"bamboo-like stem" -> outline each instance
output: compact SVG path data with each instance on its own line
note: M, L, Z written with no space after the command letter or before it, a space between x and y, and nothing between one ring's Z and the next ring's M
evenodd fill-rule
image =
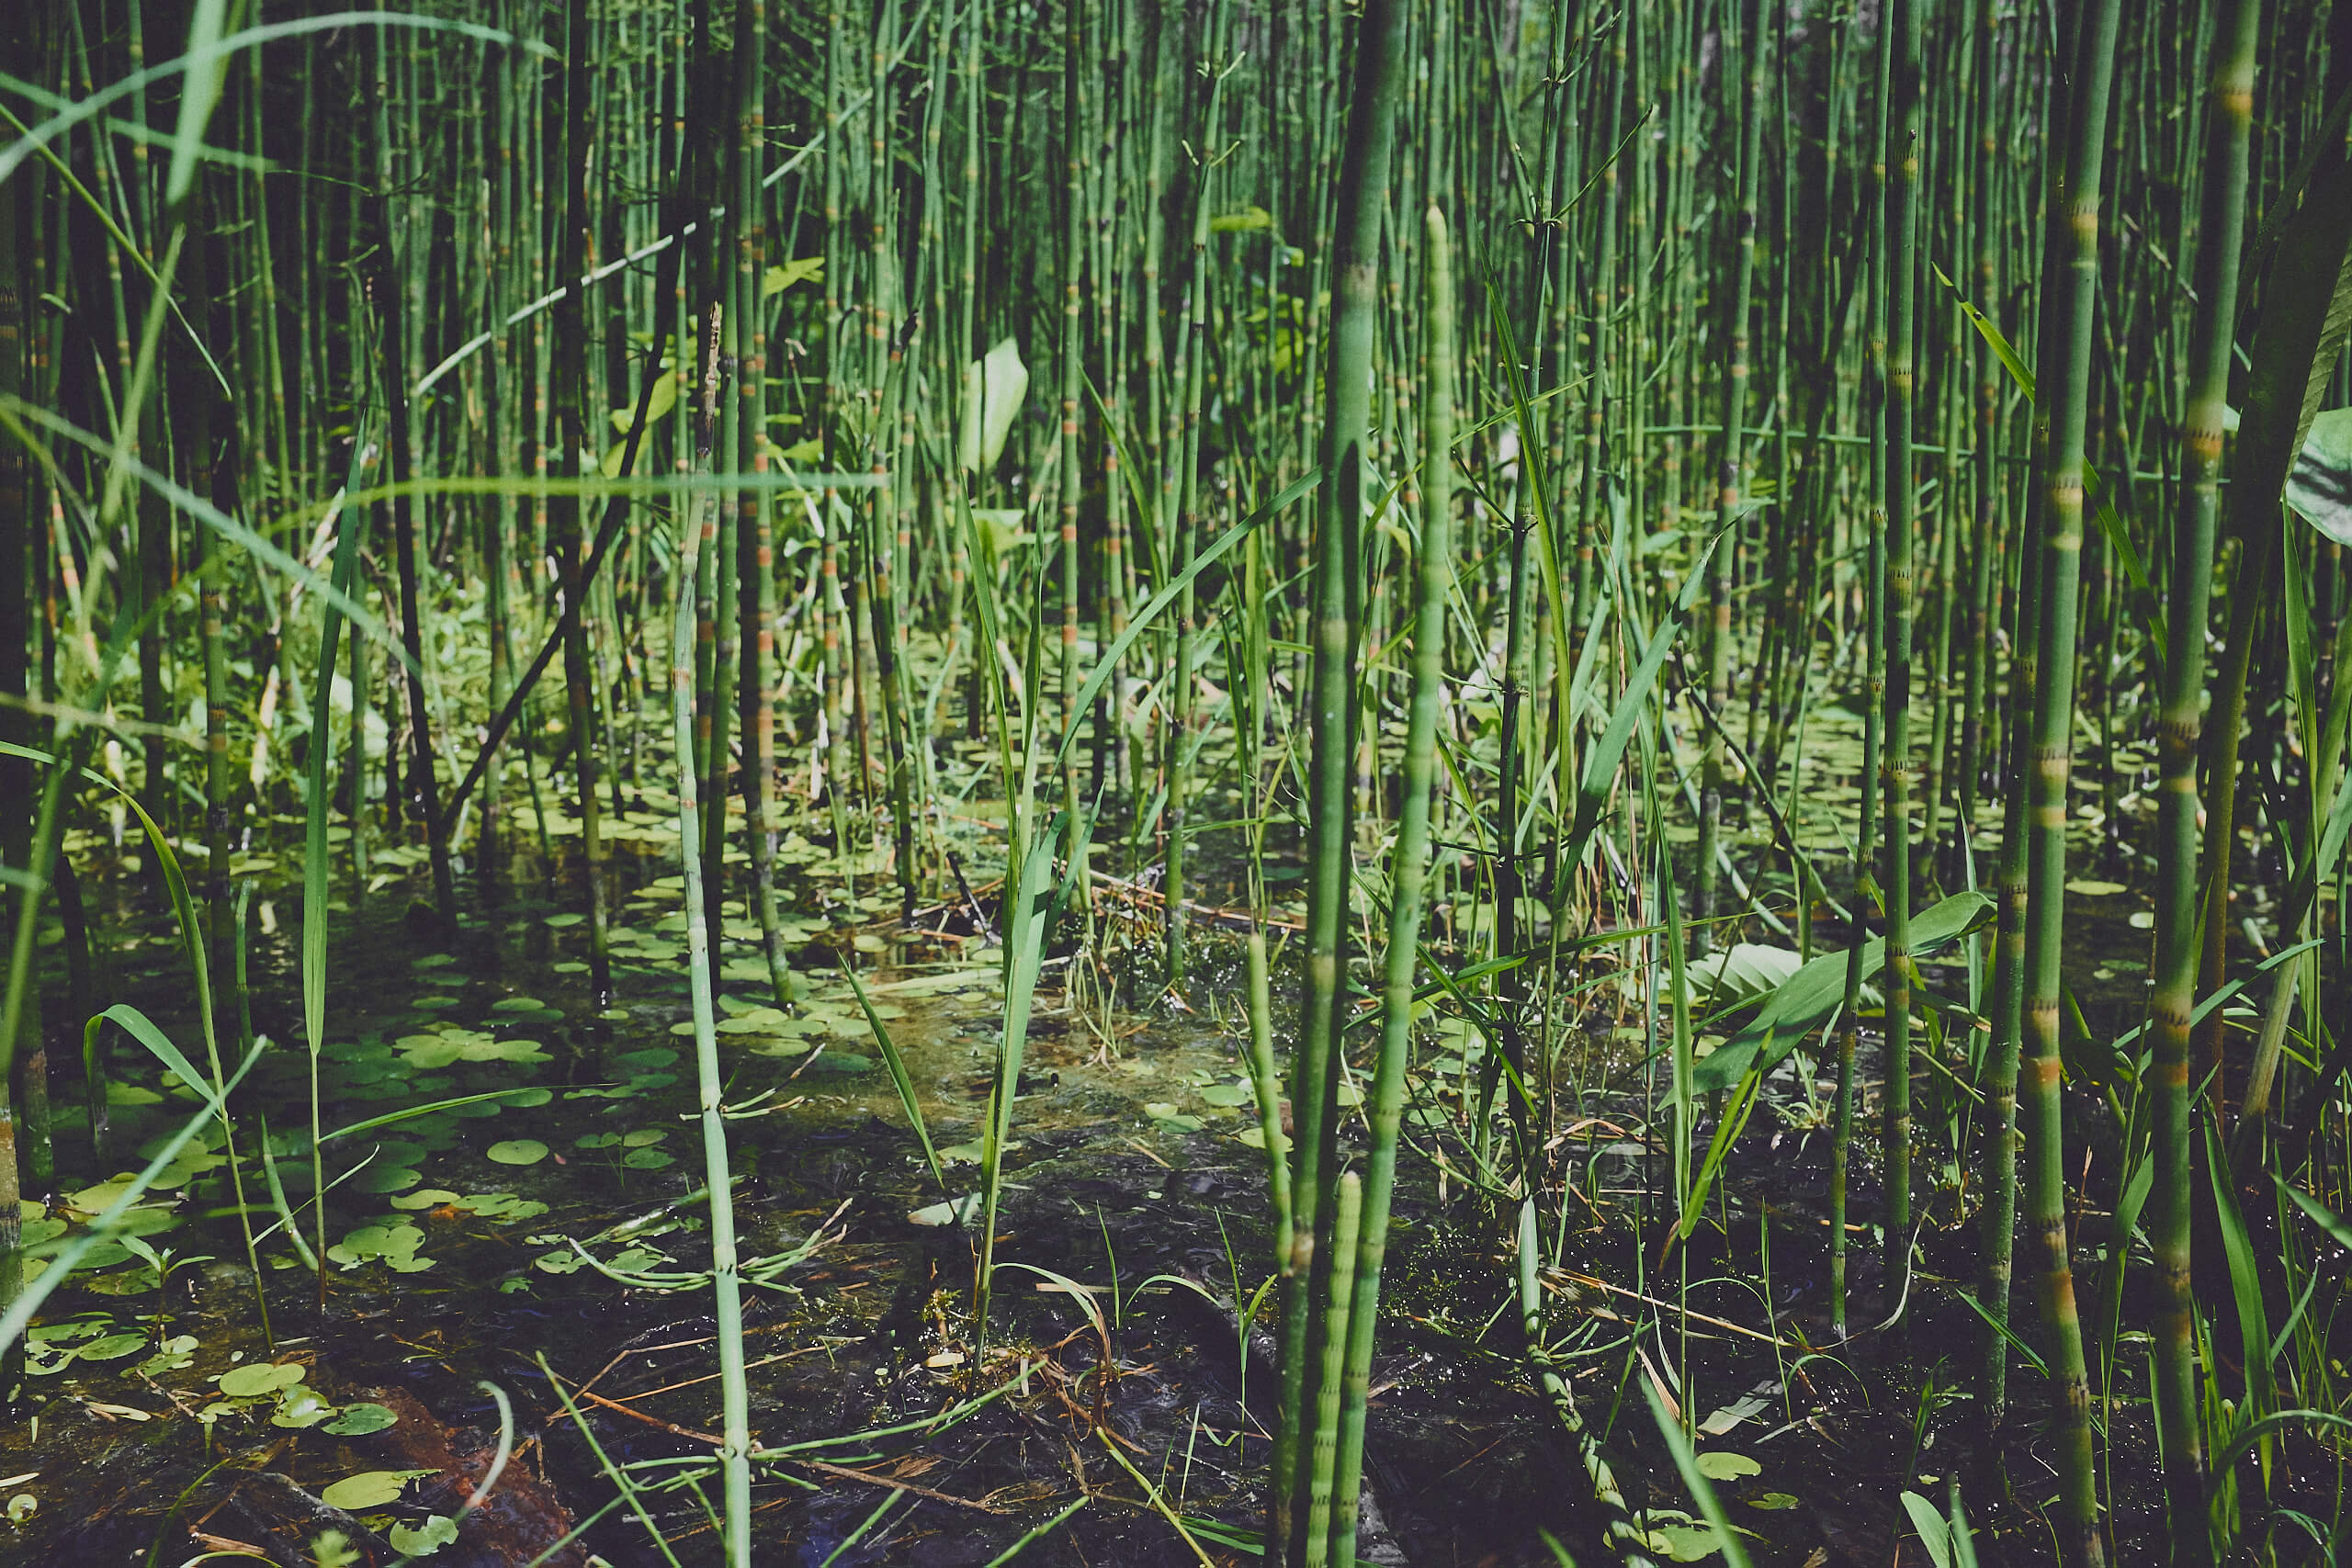
M1362 1238L1354 1268L1354 1295L1349 1324L1330 1543L1332 1558L1344 1562L1354 1551L1367 1394L1410 1051L1414 987L1431 839L1431 799L1436 773L1436 729L1443 692L1445 619L1453 581L1453 302L1450 237L1443 214L1433 206L1424 213L1423 311L1419 446L1421 512L1413 615L1411 686L1404 759L1403 795L1392 865L1387 944L1384 957L1380 1045L1369 1109L1370 1137L1363 1182Z
M2060 985L2076 655L2077 590L2083 542L2086 435L2091 391L2089 377L2098 263L2098 218L2106 150L2106 128L2120 9L2118 0L2088 0L2079 21L2064 175L2049 192L2046 219L2064 270L2043 280L2052 355L2036 392L2049 418L2050 439L2038 489L2042 522L2042 603L2032 714L2023 1043L2027 1210L2034 1233L2041 1312L2054 1349L2050 1361L2060 1407L2057 1441L2062 1545L2069 1563L2093 1568L2107 1557L2098 1504L2085 1354L2071 1265L2063 1157Z
M1330 1244L1333 1261L1329 1271L1317 1382L1317 1418L1308 1456L1308 1485L1301 1568L1323 1568L1340 1538L1334 1521L1340 1511L1335 1507L1345 1380L1344 1368L1361 1227L1363 1183L1357 1172L1343 1172L1337 1184ZM1344 1509L1350 1522L1340 1562L1348 1563L1353 1559L1355 1508Z
M1917 375L1914 310L1919 166L1920 16L1926 0L1894 0L1881 47L1891 51L1892 105L1883 122L1883 158L1887 166L1884 272L1886 339L1884 506L1886 579L1883 609L1885 677L1881 787L1884 831L1882 882L1885 916L1884 1094L1883 1102L1883 1233L1887 1298L1897 1312L1907 1299L1911 1263L1911 1030L1914 978L1910 954L1911 840L1909 812L1915 529L1913 440Z
M1761 163L1761 124L1767 58L1761 0L1747 0L1739 28L1745 85L1740 101L1739 156L1732 221L1731 279L1724 304L1724 340L1728 348L1719 402L1723 448L1718 466L1714 525L1718 537L1712 559L1708 631L1704 658L1707 702L1720 715L1727 705L1732 653L1735 581L1746 464L1742 428L1751 378L1749 315L1755 273ZM1711 726L1702 756L1698 838L1694 873L1692 952L1699 956L1713 951L1718 881L1723 799L1727 782L1724 737L1721 726Z
M676 595L670 646L673 739L677 761L678 811L688 971L706 1185L708 1195L714 1301L722 1397L723 1550L728 1568L749 1568L752 1536L749 1408L745 1367L741 1277L723 1096L724 1083L716 1039L712 956L699 863L694 850L697 816L694 738L698 573L695 555L703 547L707 518L689 515L678 529ZM714 306L706 352L696 454L696 471L709 472L719 382L720 311ZM704 514L718 504L716 491L704 491L694 510Z
M2155 1258L2154 1386L2174 1562L2194 1566L2212 1558L2207 1515L2191 1268L2193 1134L2189 1084L2190 1022L2196 990L2199 840L2197 774L2216 533L2225 411L2247 196L2252 105L2261 6L2253 0L2220 0L2215 35L2195 287L2199 303L2189 349L2189 399L2181 444L2182 484L2175 525L2167 623L2170 629L2159 728L2158 863L2151 1021L2154 1123L2152 1241Z
M1403 52L1405 7L1392 0L1366 0L1357 34L1346 140L1337 193L1335 270L1322 434L1322 483L1317 494L1312 622L1313 671L1309 711L1309 857L1304 988L1294 1067L1293 1246L1283 1261L1282 1390L1276 1426L1268 1538L1271 1552L1284 1561L1300 1562L1307 1545L1302 1443L1306 1410L1319 1407L1322 1388L1309 1371L1324 1359L1315 1284L1331 1273L1329 1192L1336 1169L1344 931L1350 899L1352 833L1350 781L1358 705L1356 667L1372 366L1378 325L1377 267Z

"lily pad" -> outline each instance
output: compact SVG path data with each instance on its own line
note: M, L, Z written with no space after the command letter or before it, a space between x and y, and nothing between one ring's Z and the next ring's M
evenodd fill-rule
M504 1140L492 1145L485 1152L486 1157L493 1162L512 1166L526 1166L537 1163L548 1156L548 1148L544 1143L532 1139Z
M1698 1469L1712 1481L1729 1482L1761 1472L1761 1464L1747 1456L1733 1452L1717 1450L1700 1453L1697 1457Z
M383 1507L397 1500L409 1482L435 1472L429 1469L368 1471L332 1483L320 1493L320 1499L331 1506L352 1511L367 1511Z
M357 1403L345 1407L334 1420L326 1424L322 1429L334 1435L350 1437L362 1436L383 1430L396 1424L398 1417L394 1411L379 1404Z
M78 1359L85 1360L105 1360L119 1359L145 1348L148 1342L144 1335L132 1333L120 1333L103 1337L82 1348Z
M423 1524L414 1528L396 1522L390 1529L388 1539L394 1550L411 1557L426 1557L457 1540L458 1523L448 1516L430 1514Z
M267 1395L304 1381L307 1369L299 1363L252 1363L232 1369L220 1377L217 1384L224 1397L243 1398Z

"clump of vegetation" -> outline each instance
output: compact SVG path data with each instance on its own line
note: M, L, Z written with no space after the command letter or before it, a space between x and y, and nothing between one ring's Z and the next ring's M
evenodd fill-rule
M55 1560L605 1562L2334 1562L2352 1432L2341 1335L2352 1123L2340 976L2352 728L2352 13L2340 4L1679 0L1630 7L1070 0L790 9L761 0L449 0L381 12L187 0L24 0L0 17L0 1371L8 1548Z

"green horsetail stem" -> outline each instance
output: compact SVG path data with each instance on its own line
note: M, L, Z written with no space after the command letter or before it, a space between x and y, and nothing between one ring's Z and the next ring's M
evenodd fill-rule
M2192 1123L2188 1055L2198 964L2198 766L2206 660L2204 628L2210 619L2225 412L2247 200L2252 103L2261 7L2252 0L2219 0L2195 288L2199 305L2189 346L2189 400L2181 442L2182 484L2176 520L2167 622L2171 628L2158 732L2157 878L2151 1021L2154 1111L2152 1240L2155 1258L2154 1389L2175 1562L2192 1566L2211 1562L2195 1342L2198 1312L2191 1285Z
M2059 1408L2057 1461L2063 1553L2077 1568L2096 1568L2107 1559L2098 1492L2084 1343L2071 1265L2063 1156L2060 985L2076 656L2077 594L2083 540L2086 435L2088 418L2105 134L2120 17L2120 0L2090 0L2079 20L2064 174L2048 193L2046 219L2062 267L2042 281L2052 354L2037 396L2048 412L2050 436L2040 480L2042 595L2031 735L2023 1046L2027 1210L2034 1232L2041 1313L2055 1349L2050 1359Z
M1348 1330L1330 1541L1333 1560L1348 1562L1355 1540L1368 1389L1410 1053L1416 970L1431 842L1431 800L1436 775L1436 730L1443 693L1446 616L1453 582L1453 562L1454 319L1450 237L1443 214L1432 205L1424 214L1420 455L1421 533L1417 546L1410 696L1404 759L1403 797L1392 864L1387 943L1383 959L1380 1043L1370 1105L1362 1224Z
M723 1549L728 1568L749 1568L751 1549L750 1437L740 1259L736 1236L722 1072L717 1045L712 952L695 833L699 822L694 743L698 570L695 557L708 537L708 513L720 503L717 491L702 491L677 530L678 572L669 646L673 740L675 749L684 918L706 1183L708 1193L714 1302L722 1397L721 1462L724 1479ZM696 469L708 472L715 443L722 310L713 305L705 359Z
M1330 1199L1337 1171L1344 933L1351 898L1353 829L1350 780L1358 704L1356 661L1361 626L1362 522L1365 516L1371 415L1371 376L1379 326L1378 271L1393 131L1402 77L1407 8L1396 0L1366 0L1356 36L1347 133L1336 196L1334 266L1320 469L1329 479L1317 496L1312 596L1313 669L1309 711L1307 910L1303 957L1305 978L1292 1091L1295 1128L1293 1247L1283 1265L1282 1386L1274 1445L1268 1541L1278 1560L1301 1561L1312 1539L1302 1506L1311 1456L1299 1451L1306 1410L1322 1408L1327 1330L1323 1294L1337 1261L1330 1244Z
M1927 0L1894 0L1880 48L1891 52L1892 106L1882 124L1882 159L1888 166L1884 222L1886 364L1883 501L1886 577L1883 604L1885 740L1881 763L1884 838L1882 881L1885 915L1884 1095L1883 1102L1883 1233L1887 1297L1897 1314L1908 1294L1911 1263L1911 1032L1915 978L1910 952L1911 851L1910 807L1915 502L1913 448L1917 368L1915 320L1920 111L1920 16Z

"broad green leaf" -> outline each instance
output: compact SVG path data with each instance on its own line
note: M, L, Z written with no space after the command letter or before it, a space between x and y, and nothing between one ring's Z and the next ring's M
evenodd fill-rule
M1951 1568L1951 1526L1930 1502L1917 1493L1906 1490L1900 1493L1900 1499L1916 1531L1936 1568Z
M959 449L961 467L967 470L978 470L992 467L1001 456L1027 390L1029 375L1014 340L1009 337L993 345L983 358L972 362L965 370Z
M371 1403L359 1403L344 1407L337 1418L322 1427L322 1430L337 1436L363 1436L386 1429L397 1423L398 1416L387 1406Z
M2286 503L2325 536L2338 543L2352 543L2352 408L2327 411L2315 416L2287 482Z
M1768 997L1755 1018L1740 1032L1697 1064L1693 1071L1693 1088L1702 1092L1730 1089L1752 1066L1768 1073L1811 1032L1829 1022L1842 1000L1848 953L1842 951L1822 954L1806 964ZM1928 953L1967 932L1991 915L1995 904L1987 895L1972 891L1952 896L1914 917L1910 932L1914 956ZM1883 938L1872 937L1865 943L1862 959L1863 978L1873 976L1883 967Z
M273 1393L301 1382L306 1377L306 1369L299 1363L253 1363L234 1368L220 1376L217 1384L224 1396L233 1398L255 1397Z
M332 1483L319 1494L321 1500L334 1507L356 1512L375 1510L395 1502L410 1481L435 1472L430 1469L368 1471Z

